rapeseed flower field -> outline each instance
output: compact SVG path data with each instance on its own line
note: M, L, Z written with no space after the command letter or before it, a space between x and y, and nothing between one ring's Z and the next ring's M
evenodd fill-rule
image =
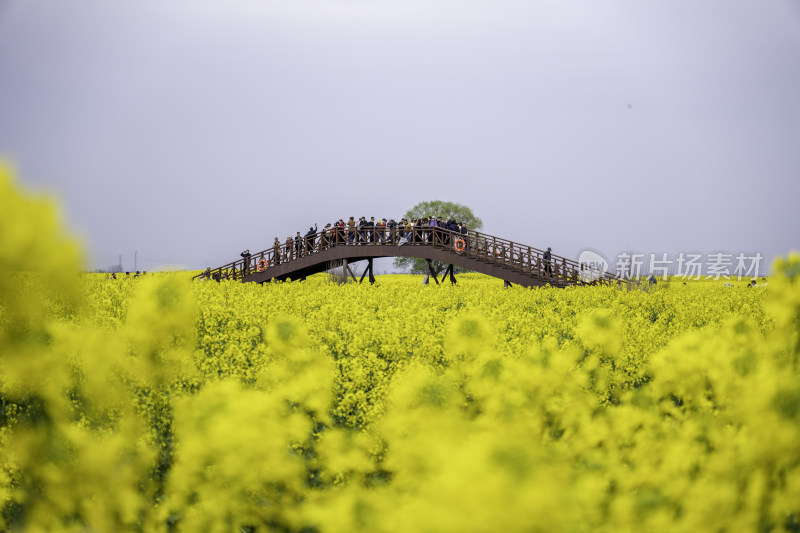
M6 169L0 175L0 531L287 531L308 532L799 531L800 515L800 255L776 261L767 288L725 287L720 283L660 284L645 291L600 287L503 289L501 281L477 275L459 275L457 286L420 286L418 276L380 276L376 285L333 285L324 274L302 282L259 285L192 281L186 272L113 280L97 274L81 274L80 249L63 231L51 203L23 194ZM57 255L59 264L31 259Z

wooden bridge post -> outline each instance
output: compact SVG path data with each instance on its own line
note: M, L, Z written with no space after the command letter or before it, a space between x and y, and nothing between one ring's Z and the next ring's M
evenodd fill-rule
M373 273L373 258L367 258L368 264L366 268L359 281L359 283L363 282L364 278L369 274L369 280L370 284L374 284L376 280L375 279Z
M449 273L449 277L451 284L455 284L457 283L456 279L454 275L454 265L450 264L445 271L443 275L443 278L448 276Z
M347 259L343 259L343 264L345 271L344 278L346 279L348 273L352 278L355 283L356 282L358 281L355 275L349 265Z
M434 270L430 259L426 259L425 270L425 275L423 279L422 285L428 285L431 275L438 286L439 282L437 278L437 274Z

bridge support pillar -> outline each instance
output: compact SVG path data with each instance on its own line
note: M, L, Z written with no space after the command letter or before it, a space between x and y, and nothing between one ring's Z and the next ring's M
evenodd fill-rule
M355 275L349 265L347 259L343 259L343 269L344 267L343 277L346 283L348 273L355 283L358 281Z
M509 282L505 280L504 281L504 288L507 288L512 287L512 284Z
M373 258L369 257L371 258L367 258L368 264L366 268L359 281L359 283L363 282L366 275L369 274L369 280L370 284L375 284L375 279L373 273Z
M451 284L455 284L458 282L457 281L454 275L454 265L450 264L445 271L443 275L443 279L449 275L449 277Z
M438 286L439 283L436 272L433 267L430 259L425 259L425 274L421 285L428 285L431 275Z

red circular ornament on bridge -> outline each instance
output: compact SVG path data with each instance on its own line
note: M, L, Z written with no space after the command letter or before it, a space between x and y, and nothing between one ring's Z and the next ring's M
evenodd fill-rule
M456 252L460 253L464 251L466 247L466 244L463 238L457 238L454 242L454 248Z
M257 268L259 272L263 272L267 267L268 266L267 262L265 258L262 258L258 260L257 264Z

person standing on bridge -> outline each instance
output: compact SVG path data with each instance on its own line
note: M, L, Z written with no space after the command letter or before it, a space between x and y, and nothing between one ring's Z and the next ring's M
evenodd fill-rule
M243 270L246 275L249 271L249 266L251 254L250 253L248 248L247 250L243 251L240 255L244 260L244 263Z
M331 236L330 238L331 228L331 224L327 223L323 229L320 236L318 244L319 250L321 251L328 248L330 245Z
M350 216L347 222L348 233L347 237L348 239L348 243L354 243L356 236L356 223L353 216Z
M435 228L439 226L436 216L431 216L428 223L429 231L429 240L432 244L435 238L436 232Z
M313 252L317 230L317 225L316 222L314 228L310 227L308 232L306 233L305 237L306 253L309 254Z
M286 250L285 251L286 260L290 262L293 258L293 240L291 236L287 236L285 243Z
M544 251L543 257L544 267L544 271L548 276L552 276L551 257L551 249L549 246L545 252Z
M281 258L280 253L280 249L281 245L278 237L275 237L273 245L273 265L279 265Z
M365 223L366 233L367 237L367 241L374 243L376 239L375 230L375 221L374 217L370 217L370 220Z
M335 243L336 245L345 243L345 222L340 218L334 225L334 229Z
M378 236L378 241L382 243L386 243L386 220L382 218L376 224Z
M298 230L294 239L294 243L295 257L300 258L303 252L303 238Z
M446 231L443 232L443 238L445 246L450 246L452 241L450 232L454 231L454 227L452 219L448 216L447 220L442 222L442 218L439 218L438 222L439 226L444 228Z
M366 232L365 228L366 224L366 219L362 215L359 219L357 226L357 242L362 243L366 242Z
M421 220L417 218L412 219L411 226L411 243L414 244L421 241L422 237L421 232Z

